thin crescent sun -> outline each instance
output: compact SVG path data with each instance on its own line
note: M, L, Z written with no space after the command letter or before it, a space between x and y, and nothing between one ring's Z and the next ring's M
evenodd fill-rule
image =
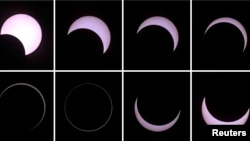
M247 111L242 117L237 120L228 122L222 121L216 118L211 114L207 108L206 104L206 100L204 97L202 104L202 109L201 107L202 115L202 116L207 125L243 125L247 122L249 115L249 108Z
M137 120L140 124L142 126L146 129L153 132L162 132L168 130L175 125L179 118L181 111L179 111L179 112L175 118L170 122L166 124L162 125L155 125L150 123L143 119L144 118L140 115L137 104L137 98L134 105L134 109L135 115Z
M144 28L148 26L154 25L159 26L163 28L169 32L172 37L174 45L173 50L174 52L177 47L179 40L179 34L177 29L175 25L172 21L167 18L160 16L155 16L151 17L143 21L140 25L137 31L137 34Z
M217 24L222 23L227 23L235 26L241 33L243 37L244 41L243 53L245 50L247 45L248 39L247 33L245 27L237 20L233 18L229 17L220 17L222 18L218 18L212 21L208 26L205 31L205 35L211 27Z

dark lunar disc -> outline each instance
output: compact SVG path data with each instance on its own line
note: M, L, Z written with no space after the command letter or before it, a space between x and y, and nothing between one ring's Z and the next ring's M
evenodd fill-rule
M13 36L9 35L1 35L0 38L0 68L6 69L10 69L19 67L23 68L25 63L25 53L24 48L22 44L18 39Z
M66 64L66 65L70 66L74 68L80 64L83 65L84 68L95 68L97 64L101 64L102 63L103 51L101 39L96 34L89 30L85 29L80 29L82 30L76 30L69 34L67 39L66 48L61 48L71 57L64 56L63 59Z

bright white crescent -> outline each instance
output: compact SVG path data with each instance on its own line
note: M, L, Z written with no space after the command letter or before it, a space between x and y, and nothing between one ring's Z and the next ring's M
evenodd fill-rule
M144 28L148 26L154 25L159 26L165 29L169 32L173 39L174 46L173 50L174 52L178 44L179 40L179 34L177 29L173 22L168 19L164 17L158 16L153 16L155 17L151 17L143 21L139 27L137 31L138 34L143 28Z
M104 53L108 50L111 40L111 34L109 29L105 22L104 22L100 19L96 17L92 16L83 16L74 21L71 25L68 31L68 35L69 34L74 31L80 29L87 29L92 31L97 34L100 38L102 42L103 46L103 53Z
M247 122L249 115L249 108L247 111L240 119L233 121L227 122L216 119L209 111L207 108L206 103L206 101L204 97L202 104L202 116L207 125L243 125Z
M179 111L178 115L170 122L166 124L162 125L155 125L150 123L143 119L144 118L140 115L137 104L137 98L135 102L134 109L135 115L137 120L140 124L142 126L146 129L150 131L157 132L161 132L165 131L169 129L175 125L179 118L180 114L181 111Z
M14 36L15 37L20 40L23 46L25 51L25 55L28 55L34 52L39 46L41 42L42 38L42 31L40 26L38 22L32 17L26 14L17 14L10 17L6 20L2 26L0 33L1 35L5 35L5 34Z

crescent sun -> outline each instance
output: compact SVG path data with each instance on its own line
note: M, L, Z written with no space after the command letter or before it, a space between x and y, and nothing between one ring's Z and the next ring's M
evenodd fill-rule
M207 125L243 125L247 122L249 115L249 108L247 111L240 119L233 121L228 122L222 121L217 119L212 115L211 114L207 108L206 103L206 101L204 97L202 104L202 116Z
M15 14L7 19L3 24L1 28L0 35L11 35L15 37L19 40L20 40L23 46L25 51L25 55L28 55L36 51L40 44L42 40L42 31L38 21L29 15L25 14Z
M43 112L42 116L38 122L31 128L29 129L32 130L38 126L39 126L42 121L43 121L46 111L46 104L43 94L38 90L40 89L38 89L34 86L30 84L26 83L16 83L14 84L13 84L4 89L2 93L0 95L0 99L4 93L9 89L16 86L26 86L31 88L37 92L41 98L43 103Z
M137 98L135 102L134 109L135 115L137 120L140 124L142 126L146 129L150 131L157 132L161 132L165 131L169 129L175 125L179 118L180 114L181 111L179 111L178 115L170 122L166 124L162 125L156 125L149 123L145 120L143 118L140 114L138 109L137 102Z
M216 19L209 24L205 31L205 35L209 29L213 26L220 23L228 23L235 26L241 33L243 37L244 41L244 45L243 52L245 51L247 44L248 37L247 34L245 27L237 20L229 17L223 17Z
M94 16L83 16L74 21L71 25L68 31L68 35L69 34L74 31L80 29L87 29L92 31L98 35L102 42L103 46L103 54L107 51L110 45L111 39L111 34L109 29L106 23L102 20L101 19Z
M139 27L137 31L137 34L144 28L148 26L154 25L159 26L165 29L169 32L172 37L174 45L173 50L174 52L178 44L179 40L179 34L177 29L173 22L166 18L161 16L154 16L152 17L151 17L143 21Z

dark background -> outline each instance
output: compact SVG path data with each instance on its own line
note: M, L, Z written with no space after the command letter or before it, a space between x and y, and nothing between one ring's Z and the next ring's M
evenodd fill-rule
M225 73L217 72L204 73L193 73L193 140L198 141L206 139L211 140L220 140L223 138L217 137L211 137L212 129L219 129L223 131L229 130L231 129L235 131L247 131L247 137L237 137L237 140L241 141L242 140L249 140L249 119L245 125L241 126L224 126L206 125L205 121L203 120L201 112L201 108L202 102L204 97L206 97L206 103L209 110L214 117L223 121L233 121L238 119L245 114L249 107L249 91L250 93L249 87L250 73L231 73L223 72Z
M125 140L152 140L163 141L167 140L171 141L180 140L184 140L189 141L190 133L190 123L189 119L190 115L189 92L190 83L189 78L189 73L135 73L125 73L124 96L124 135ZM147 121L154 124L165 124L173 120L181 109L181 113L179 119L173 127L166 131L160 132L151 132L144 128L140 125L135 117L134 110L134 106L136 98L138 98L138 109L143 118Z
M127 70L185 70L189 69L190 55L190 49L189 45L190 35L190 23L189 16L190 11L189 7L190 7L189 1L130 1L124 0L124 56L125 58L124 63L126 71ZM136 33L138 28L143 21L152 16L162 16L167 18L172 21L175 25L178 31L179 35L179 42L175 51L173 53L173 41L170 33L161 27L157 26L153 26L147 27L140 31L139 34Z
M207 1L203 2L199 1L194 1L193 4L193 69L200 70L243 70L250 69L249 60L250 62L250 56L249 41L244 52L243 53L244 42L243 37L240 31L234 26L230 24L224 23L218 24L210 28L208 32L204 35L206 29L209 24L214 20L221 17L230 17L235 19L239 21L245 28L249 39L250 29L249 27L250 23L248 16L250 6L250 2L236 1L228 1L224 2L218 1L219 2L213 1Z
M16 38L8 35L0 36L0 47L1 45L0 54L0 62L1 64L0 69L12 69L16 70L29 69L35 70L33 69L44 70L53 69L53 1L0 1L0 25L2 26L5 21L6 20L13 15L21 13L30 15L37 20L41 27L42 31L42 40L39 46L36 51L29 55L25 56L23 51L23 47L20 41Z
M46 104L46 112L43 120L37 127L32 130L27 130L27 127L19 127L23 125L23 126L30 125L31 120L24 119L20 120L18 117L18 111L14 111L20 107L24 107L26 103L30 103L29 95L24 93L28 91L18 91L21 96L13 95L14 96L10 103L14 101L18 102L14 105L6 107L4 103L8 101L2 101L6 95L0 98L1 102L0 105L0 120L1 124L0 129L1 137L0 135L0 140L5 141L13 140L40 141L45 141L43 140L52 141L53 139L53 73L27 73L21 72L23 73L1 73L0 76L1 81L0 84L0 90L1 92L9 86L16 83L27 83L32 85L37 88L41 92L44 97ZM8 119L5 119L4 111L9 110L7 109L12 109L11 115L17 115L16 117L11 117ZM20 117L24 117L28 115L21 115L25 112L30 111L24 108L23 111L19 111ZM17 123L16 127L10 123L9 119L13 119L13 123ZM26 114L30 114L31 117L34 117L36 112L34 113L25 113ZM9 123L11 124L8 128L4 126ZM30 107L37 108L36 104ZM10 90L16 89L14 86ZM39 102L42 99L38 98ZM19 123L15 122L19 120ZM3 121L3 117L5 120ZM37 97L32 97L35 98ZM36 102L38 101L33 101Z
M83 140L88 141L111 140L121 140L121 73L111 73L106 72L102 73L56 73L56 97L57 101L56 106L57 111L56 112L57 116L56 118L57 124L56 136L57 140L62 141L81 141ZM112 100L113 106L113 112L111 117L108 123L104 127L97 131L91 132L83 132L76 129L72 126L69 123L66 119L64 111L64 104L66 97L73 88L84 83L91 83L96 84L104 88L109 94ZM99 105L96 105L97 109Z
M121 1L71 1L56 1L56 35L56 68L58 69L75 70L73 69L91 70L95 69L100 70L120 70L121 68L121 9ZM101 39L95 33L90 30L85 29L77 30L68 35L67 34L69 28L73 22L83 16L95 16L99 18L104 21L107 25L111 33L111 42L108 50L103 55L102 44Z

